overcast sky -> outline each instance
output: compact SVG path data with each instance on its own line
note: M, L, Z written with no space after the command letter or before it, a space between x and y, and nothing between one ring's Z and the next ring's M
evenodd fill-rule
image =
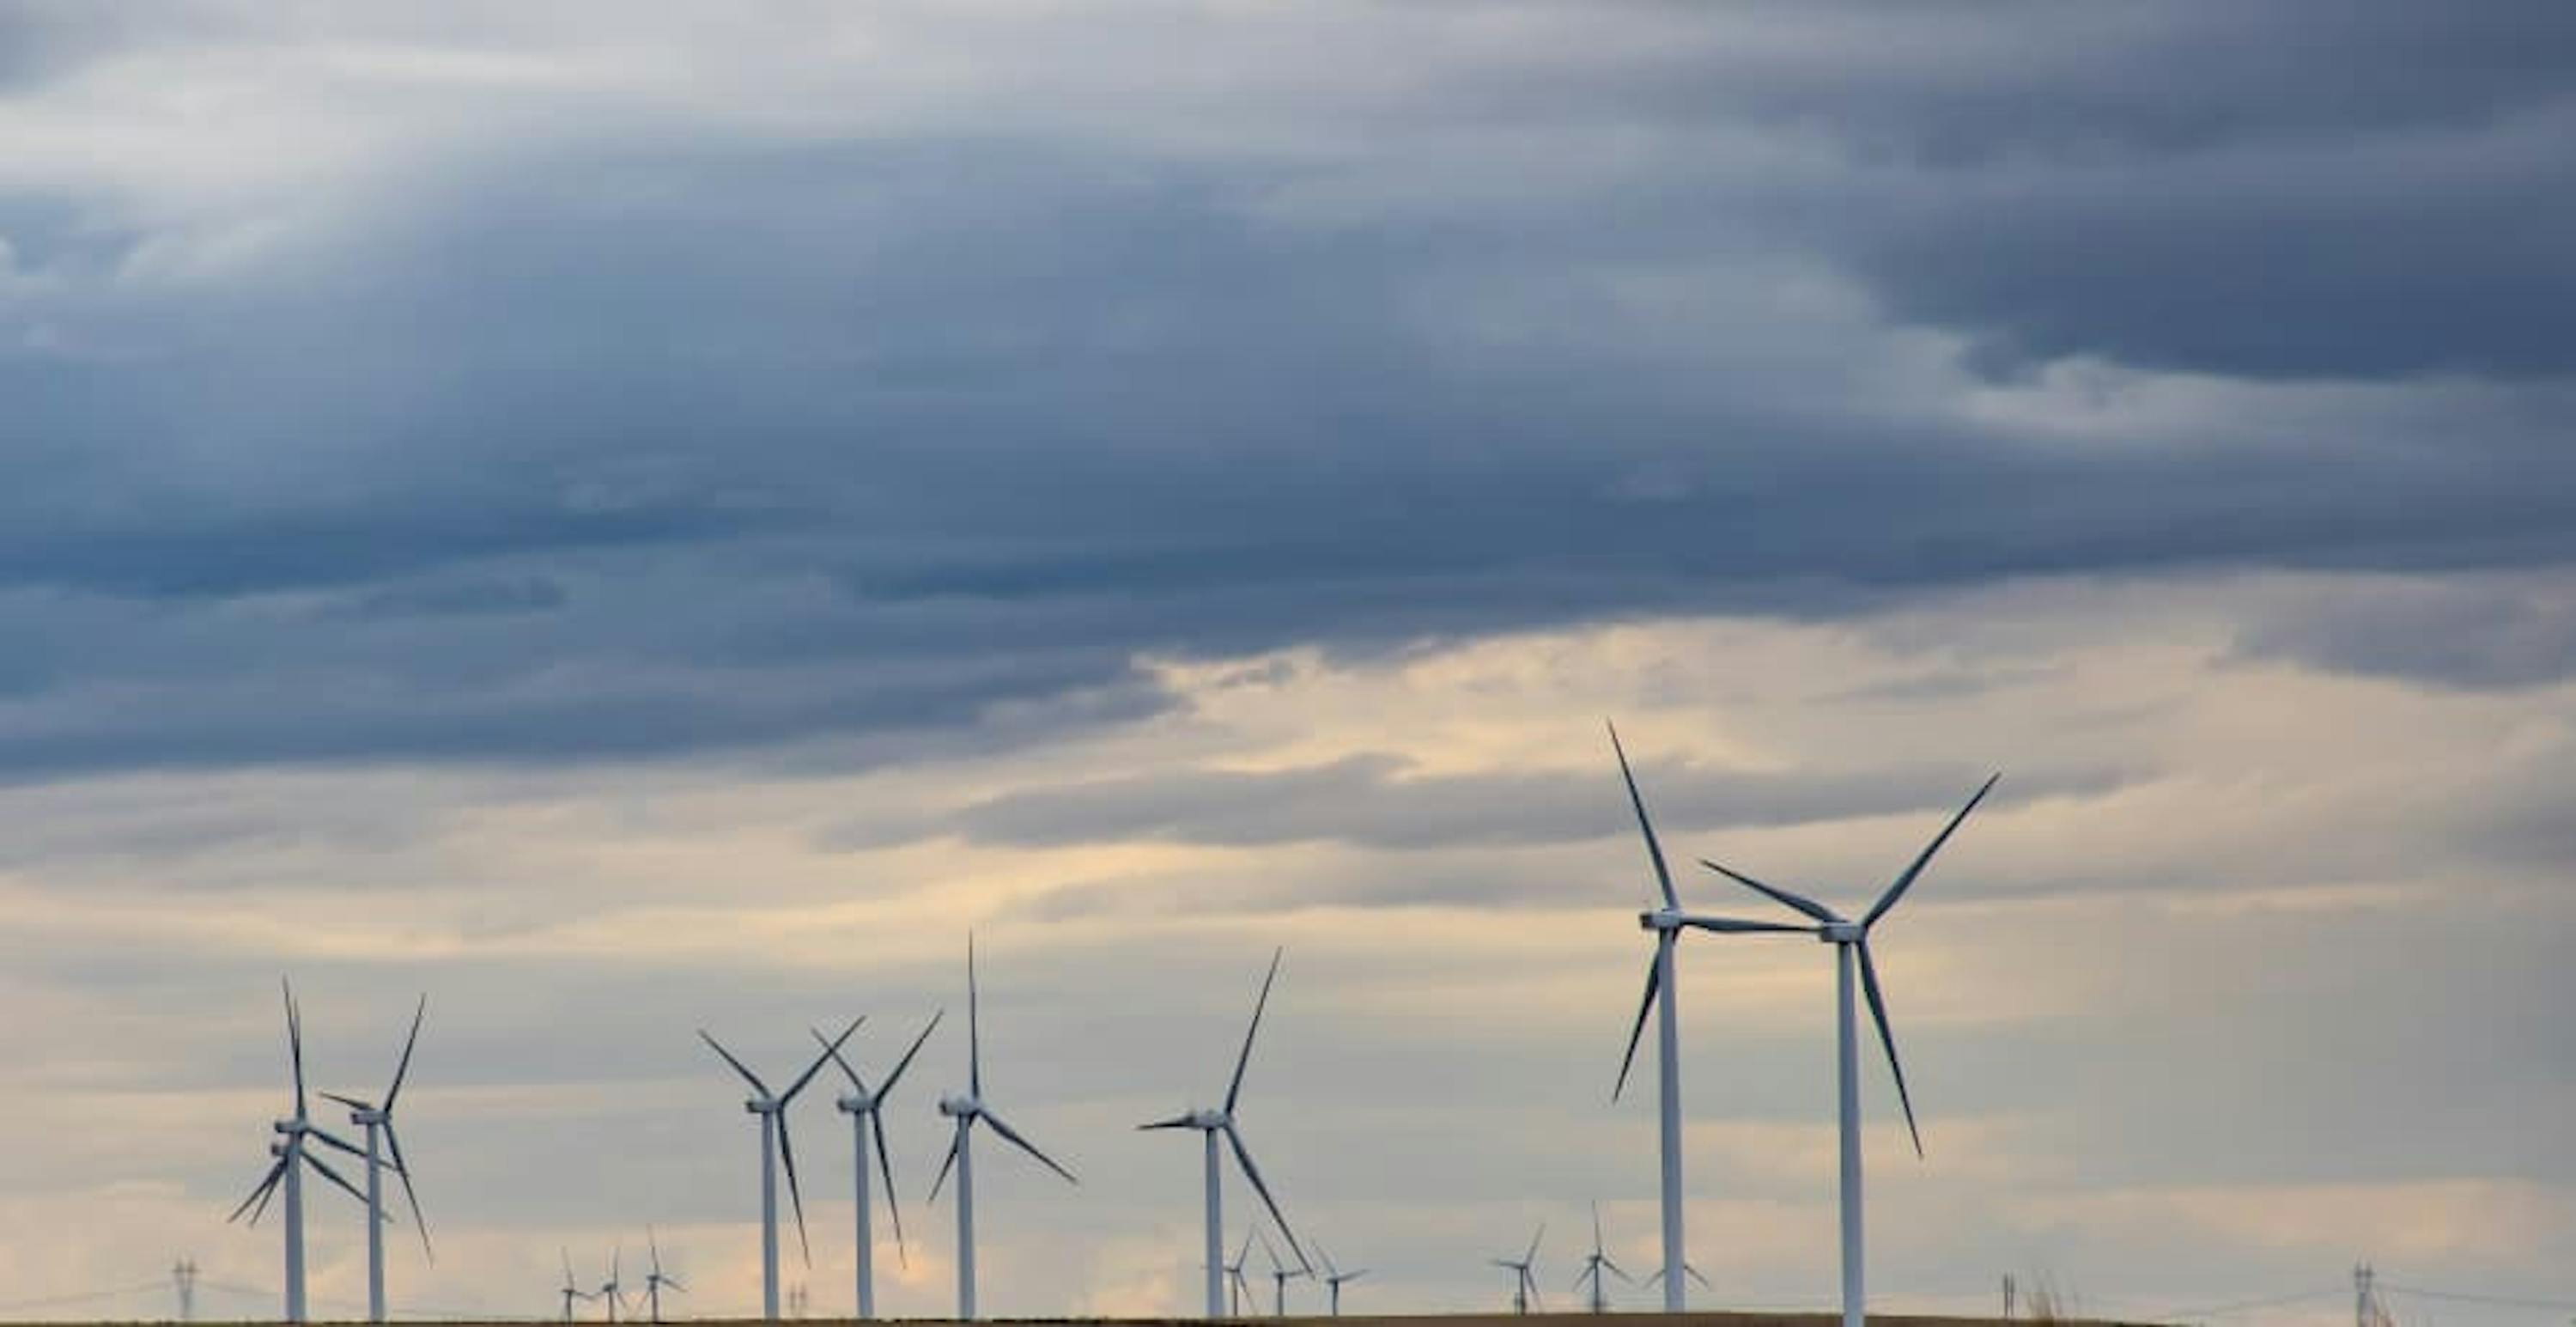
M909 1263L882 1260L890 1312L951 1306L951 1212L922 1202L946 1139L930 1103L962 1080L965 935L983 946L989 1095L1084 1184L995 1152L978 1170L988 1311L1181 1312L1195 1303L1197 1153L1133 1123L1217 1098L1269 952L1287 949L1243 1120L1299 1231L1372 1272L1354 1309L1494 1308L1509 1287L1486 1263L1549 1222L1541 1283L1562 1299L1592 1200L1626 1266L1654 1265L1652 1094L1608 1101L1648 947L1634 920L1649 879L1601 725L1618 720L1672 847L1863 907L1990 769L2006 778L1877 940L1927 1151L1913 1158L1882 1066L1866 1071L1873 1288L1886 1308L1981 1310L2006 1271L2133 1316L2320 1291L2241 1321L2335 1321L2355 1258L2412 1287L2576 1300L2576 816L2576 8L2564 4L1880 3L105 5L0 5L0 1237L0 1316L168 1312L166 1294L34 1304L154 1280L183 1255L226 1286L274 1289L279 1231L227 1226L287 1097L277 978L297 980L322 1086L381 1088L413 998L430 998L404 1129L440 1257L395 1238L394 1300L417 1311L547 1313L563 1248L592 1276L655 1225L700 1314L757 1308L755 1131L697 1026L783 1076L818 1025L865 1013L873 1066L948 1008L892 1116ZM1692 1256L1726 1307L1834 1302L1830 958L1812 944L1692 935L1681 957ZM848 1134L817 1091L796 1114L819 1313L848 1309ZM348 1314L365 1285L355 1204L315 1194L316 1303ZM2416 1297L2391 1301L2409 1327L2569 1316ZM1693 869L1686 900L1753 916L1765 905ZM274 1312L274 1300L208 1290L207 1312Z

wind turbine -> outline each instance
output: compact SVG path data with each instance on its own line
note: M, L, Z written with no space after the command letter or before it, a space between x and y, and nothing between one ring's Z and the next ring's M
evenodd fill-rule
M799 1230L800 1243L810 1264L810 1247L806 1239L800 1192L787 1125L786 1109L829 1060L832 1052L858 1028L863 1019L854 1019L838 1038L826 1043L826 1048L783 1093L773 1093L761 1079L702 1028L699 1036L752 1087L755 1095L744 1102L746 1111L757 1116L761 1124L761 1169L764 1317L774 1322L779 1316L780 1285L778 1228L775 1202L777 1167L783 1161Z
M612 1265L608 1280L598 1289L597 1296L607 1302L607 1322L616 1324L622 1303L622 1245L613 1247Z
M567 1249L561 1251L564 1277L564 1283L559 1293L563 1296L562 1321L567 1324L575 1322L573 1304L578 1300L589 1300L596 1296L578 1289L572 1270Z
M1253 1241L1253 1234L1249 1230L1234 1260L1224 1265L1223 1269L1229 1283L1231 1298L1229 1316L1241 1317L1243 1301L1251 1297L1249 1284L1245 1274L1249 1251Z
M1708 1279L1693 1265L1685 1261L1684 1270L1688 1278L1699 1283L1704 1288L1711 1288ZM1664 1279L1664 1273L1660 1269L1649 1275L1642 1284L1647 1287L1652 1287Z
M666 1274L662 1269L658 1254L658 1242L652 1228L648 1225L648 1245L651 1261L646 1280L646 1297L652 1322L657 1324L662 1321L659 1300L660 1291L664 1285L685 1294L686 1288L677 1277Z
M363 1203L368 1198L307 1148L308 1137L356 1157L367 1154L311 1122L302 1059L299 1008L285 979L280 979L289 1036L294 1095L294 1115L272 1121L273 1138L268 1149L274 1161L249 1196L229 1215L228 1221L239 1219L246 1213L255 1226L273 1194L283 1193L285 1316L290 1323L307 1321L306 1278L304 1240L303 1167L308 1164L325 1178Z
M1592 1207L1595 1240L1591 1253L1583 1259L1583 1268L1573 1283L1579 1290L1589 1281L1588 1303L1591 1313L1598 1314L1606 1312L1608 1305L1602 1274L1605 1269L1623 1281L1632 1280L1604 1251L1600 1218L1597 1202Z
M970 932L968 951L970 1027L970 1084L967 1093L945 1095L938 1101L938 1112L956 1121L952 1145L929 1195L933 1202L953 1167L958 1176L958 1319L968 1321L975 1319L976 1274L973 1213L973 1173L971 1147L973 1126L979 1121L1069 1182L1079 1184L1074 1175L1029 1142L988 1106L984 1099L980 1071L980 1026L973 940Z
M1684 1257L1681 1109L1678 1073L1678 1038L1674 953L1680 930L1687 927L1714 932L1800 932L1803 927L1689 914L1682 910L1665 858L1615 729L1610 725L1609 733L1660 890L1660 905L1639 915L1640 927L1655 935L1656 948L1646 979L1645 990L1612 1096L1615 1102L1623 1091L1649 1014L1658 1015L1658 1095L1661 1172L1661 1205L1665 1311L1671 1313L1686 1312L1686 1298L1680 1270Z
M1302 1276L1311 1276L1311 1267L1290 1268L1284 1265L1266 1238L1262 1235L1261 1242L1267 1258L1272 1264L1271 1276L1274 1282L1274 1316L1283 1318L1287 1316L1285 1312L1285 1286L1289 1280Z
M1862 1327L1865 1313L1862 1177L1856 1011L1854 993L1856 971L1884 1050L1918 1158L1922 1155L1921 1141L1868 943L1870 930L1900 901L1946 842L1999 781L2000 773L1990 777L1856 923L1805 897L1769 885L1704 858L1701 864L1811 919L1815 925L1798 927L1835 946L1837 978L1837 1054L1840 1139L1840 1194L1843 1320L1846 1327Z
M851 1083L853 1091L836 1099L836 1108L852 1117L854 1145L856 1258L855 1278L857 1314L861 1319L874 1317L872 1240L868 1166L869 1142L873 1121L876 1155L883 1178L900 1257L908 1265L880 1107L941 1019L937 1011L878 1088L871 1092L857 1070L835 1048L827 1052ZM818 1029L812 1032L817 1041L829 1046Z
M402 1088L425 1013L426 994L420 999L394 1075L379 1105L341 1094L319 1094L350 1109L350 1121L363 1129L367 1166L365 1199L370 1217L368 1231L369 1322L387 1321L383 1230L390 1218L382 1201L380 1143L390 1150L391 1166L400 1178L424 1246L425 1257L434 1264L434 1252L393 1123L393 1109Z
M1324 1263L1328 1274L1325 1279L1328 1288L1330 1315L1336 1317L1340 1316L1339 1300L1342 1286L1347 1282L1359 1279L1367 1274L1367 1269L1342 1271L1319 1242L1317 1253Z
M1526 1252L1520 1259L1493 1259L1493 1266L1515 1272L1514 1308L1515 1314L1526 1315L1538 1304L1538 1289L1533 1273L1535 1255L1546 1224L1542 1222L1535 1233Z
M1298 1258L1301 1269L1311 1273L1311 1265L1284 1217L1237 1129L1235 1113L1254 1040L1279 966L1282 951L1275 950L1221 1110L1194 1109L1178 1116L1137 1126L1141 1130L1193 1129L1202 1132L1204 1147L1205 1199L1204 1251L1207 1270L1205 1292L1206 1313L1211 1318L1224 1316L1224 1289L1221 1277L1222 1243L1220 1133L1230 1146L1241 1171L1262 1200Z

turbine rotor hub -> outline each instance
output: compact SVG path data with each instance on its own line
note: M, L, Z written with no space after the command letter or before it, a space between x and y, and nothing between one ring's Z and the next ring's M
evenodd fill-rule
M1681 930L1684 924L1684 914L1676 908L1656 908L1639 912L1640 927L1646 931L1667 933Z
M980 1101L968 1094L949 1094L941 1097L938 1103L939 1114L956 1118L965 1118L980 1114Z
M1845 921L1835 921L1822 924L1817 933L1821 942L1832 944L1856 944L1866 938L1866 928L1860 923Z
M876 1107L877 1101L873 1095L865 1094L845 1094L836 1098L835 1105L839 1111L854 1115L867 1113Z

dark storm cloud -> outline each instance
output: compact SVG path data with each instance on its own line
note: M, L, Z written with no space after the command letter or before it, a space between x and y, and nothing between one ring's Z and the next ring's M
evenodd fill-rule
M1408 96L1291 111L1320 138L1300 152L1167 147L1098 130L763 136L732 124L469 141L366 188L287 248L182 282L132 276L203 235L78 191L0 182L0 228L46 289L0 309L6 461L23 480L0 495L0 610L25 648L5 666L0 763L25 774L174 762L627 756L972 722L1017 702L1114 715L1155 704L1129 662L1141 651L1215 655L1299 644L1372 651L1426 638L1675 610L1835 616L1998 578L2270 566L2427 569L2561 565L2576 548L2576 468L2546 407L2563 392L2516 381L2244 430L2187 446L2159 436L2077 447L1995 435L1923 400L1883 402L1820 366L1886 354L1880 330L1715 294L1704 325L1619 297L1615 281L1720 262L1758 293L1767 274L1813 267L1859 279L1896 318L1962 329L1998 364L2080 355L2230 374L2378 378L2441 369L2514 378L2564 367L2565 154L2539 154L2567 20L2430 26L2402 10L2289 23L2217 7L2048 8L1780 10L1793 50L1739 49L1724 23L1626 62L1445 64ZM1536 131L1607 123L1657 132L1620 189L1511 189L1423 207L1377 191L1422 170L1491 190L1565 152ZM1767 178L1692 146L1715 128L1826 144L1825 163ZM1315 187L1346 191L1333 220L1300 220L1292 201ZM1688 28L1702 10L1635 10Z
M2344 594L2313 597L2270 614L2241 635L2236 648L2248 658L2289 660L2327 670L2388 677L2465 690L2500 690L2556 684L2576 675L2576 607L2563 587L2509 583L2383 583L2364 585Z

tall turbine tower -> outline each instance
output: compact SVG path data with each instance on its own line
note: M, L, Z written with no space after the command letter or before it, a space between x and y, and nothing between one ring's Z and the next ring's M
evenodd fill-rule
M350 1109L352 1122L364 1129L364 1153L367 1160L366 1195L369 1217L367 1244L368 1253L369 1321L379 1323L387 1321L383 1229L390 1219L382 1196L383 1148L389 1148L392 1168L399 1175L428 1259L434 1263L434 1252L393 1123L393 1110L404 1082L425 1013L425 993L420 999L394 1075L380 1105L341 1094L325 1093L321 1095Z
M873 1257L868 1166L870 1132L874 1132L875 1148L900 1256L906 1263L898 1203L885 1140L881 1106L941 1018L937 1011L878 1088L872 1093L857 1070L835 1048L827 1051L850 1082L853 1093L837 1098L836 1108L851 1117L854 1137L856 1270L855 1275L855 1301L858 1318L874 1318ZM819 1030L812 1031L817 1041L830 1046Z
M1596 1201L1592 1206L1593 1226L1595 1238L1591 1253L1583 1259L1583 1268L1573 1283L1578 1290L1589 1284L1587 1300L1590 1311L1595 1314L1605 1313L1608 1309L1606 1290L1602 1277L1604 1269L1624 1281L1630 1281L1629 1276L1605 1252L1598 1206Z
M1660 890L1660 905L1639 915L1640 926L1655 936L1655 950L1646 979L1645 991L1614 1088L1614 1102L1624 1090L1649 1013L1658 1016L1658 1095L1661 1177L1661 1205L1665 1311L1672 1314L1687 1311L1683 1279L1684 1247L1681 1110L1678 1070L1678 1035L1674 953L1680 930L1686 927L1721 933L1782 931L1799 932L1802 927L1694 915L1683 912L1663 853L1613 725L1609 733Z
M1515 1314L1528 1315L1538 1304L1539 1295L1533 1271L1536 1251L1543 1236L1545 1225L1542 1221L1524 1254L1518 1259L1492 1259L1493 1266L1515 1272L1515 1285L1513 1302Z
M1939 850L2000 779L2000 773L1989 778L1857 923L1811 900L1761 882L1715 862L1703 860L1703 865L1813 920L1814 926L1797 927L1835 947L1837 976L1837 1053L1840 1138L1840 1196L1843 1316L1845 1327L1862 1327L1865 1311L1862 1179L1855 983L1856 972L1887 1059L1918 1159L1923 1149L1869 946L1869 932L1911 888Z
M1274 952L1221 1110L1194 1109L1178 1116L1137 1126L1142 1130L1194 1129L1203 1134L1205 1187L1204 1259L1206 1268L1205 1307L1208 1318L1225 1317L1222 1258L1221 1163L1218 1144L1220 1133L1229 1145L1240 1169L1262 1200L1298 1258L1300 1268L1311 1272L1311 1264L1293 1233L1239 1133L1234 1117L1251 1051L1283 951Z
M227 1219L240 1219L246 1212L255 1226L273 1194L283 1193L285 1318L289 1323L307 1322L306 1277L304 1239L303 1171L306 1164L364 1204L366 1196L307 1148L308 1138L361 1158L365 1153L310 1122L301 1048L300 1010L289 985L280 979L289 1035L294 1097L294 1115L272 1121L273 1140L268 1148L274 1161L254 1189Z
M779 1318L780 1294L778 1222L775 1202L777 1170L783 1161L798 1226L801 1247L810 1263L799 1187L785 1112L790 1104L864 1020L855 1018L839 1037L827 1043L825 1049L783 1093L773 1093L760 1078L701 1028L699 1036L752 1087L754 1095L745 1101L745 1110L759 1118L761 1129L761 1170L764 1318L773 1321Z
M973 1207L972 1130L978 1120L1070 1183L1079 1183L1073 1175L1019 1134L984 1102L980 1066L980 1026L973 940L969 935L970 1081L968 1093L943 1096L937 1105L940 1113L956 1121L952 1145L929 1195L933 1201L953 1168L957 1175L958 1251L958 1318L969 1322L976 1317L976 1275Z
M1274 1282L1274 1317L1287 1317L1285 1310L1285 1286L1289 1280L1303 1276L1311 1276L1311 1266L1289 1267L1282 1262L1266 1237L1262 1236L1260 1241L1268 1260L1272 1263L1271 1276Z

